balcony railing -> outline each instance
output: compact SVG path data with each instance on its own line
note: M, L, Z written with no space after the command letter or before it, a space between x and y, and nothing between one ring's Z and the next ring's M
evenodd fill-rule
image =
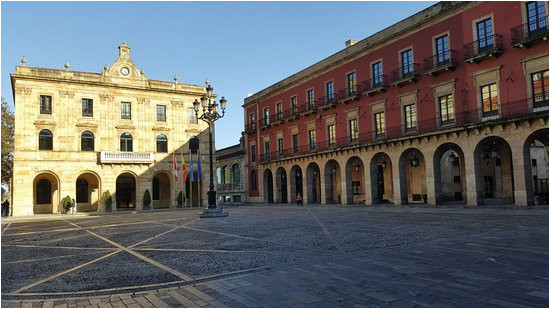
M300 114L307 115L317 112L317 107L314 100L312 101L306 102L306 103L299 106L299 110Z
M336 106L337 103L336 94L332 94L321 97L316 100L317 102L317 107L324 110L325 109L327 109Z
M424 71L426 75L436 75L443 72L455 69L458 65L458 59L455 50L447 50L440 53L424 59Z
M248 133L252 133L256 132L257 128L257 127L256 123L250 123L245 125L245 132Z
M392 71L392 75L391 80L392 85L400 87L408 83L415 82L420 76L419 66L418 63L413 63L406 66L397 69Z
M494 34L464 45L464 61L472 63L476 62L476 63L486 58L493 57L497 57L503 52L502 35L498 34Z
M362 83L362 89L364 94L371 96L376 94L380 92L385 92L387 89L389 84L388 81L388 76L384 75L379 76L379 77L367 80Z
M338 101L342 103L348 103L352 101L353 100L359 100L361 95L360 85L356 85L353 87L348 87L338 92Z
M100 156L100 163L126 163L130 164L135 163L146 163L144 164L154 163L154 153L128 152L121 152L101 151Z
M548 16L544 16L533 21L529 23L522 24L511 29L512 46L517 47L529 47L529 46L539 42L548 40Z
M217 189L218 193L232 192L236 192L243 191L243 187L241 183L224 183L222 184L217 184Z
M362 146L379 143L389 139L409 137L457 128L482 123L487 123L486 114L481 107L476 109L460 111L444 121L438 118L434 118L417 121L414 128L408 128L402 125L387 127L379 134L374 130L359 132L359 138L350 143L350 136L338 138L329 144L327 140L321 141L317 140L315 148L310 148L309 144L301 145L296 149L290 148L276 151L266 154L260 154L259 159L260 163L316 153L340 148ZM548 114L548 109L540 109L534 106L533 99L522 99L524 100L513 101L500 104L497 109L496 118L489 121L499 121L513 117L530 116L534 114Z
M270 127L271 123L270 118L263 118L258 121L258 126L260 129L264 129Z

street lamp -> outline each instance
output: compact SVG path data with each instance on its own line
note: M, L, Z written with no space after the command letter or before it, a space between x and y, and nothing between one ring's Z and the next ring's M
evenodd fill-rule
M221 115L218 111L218 105L214 99L213 88L206 80L206 92L200 99L200 103L196 98L193 103L196 117L208 123L209 131L209 150L210 172L210 185L208 193L208 208L204 210L200 217L204 218L207 217L224 217L229 214L223 212L222 209L217 207L216 202L216 192L214 188L213 167L212 131L212 127L215 121L224 117L227 101L223 96L218 103L221 108ZM202 115L198 115L202 106Z

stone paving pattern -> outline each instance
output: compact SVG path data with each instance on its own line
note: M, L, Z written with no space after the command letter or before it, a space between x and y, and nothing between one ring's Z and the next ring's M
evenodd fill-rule
M197 209L112 214L95 216L51 216L36 220L2 220L2 263L2 307L458 307L548 307L548 208L536 209L367 207L314 206L244 206L228 209L230 217L213 219L198 219Z

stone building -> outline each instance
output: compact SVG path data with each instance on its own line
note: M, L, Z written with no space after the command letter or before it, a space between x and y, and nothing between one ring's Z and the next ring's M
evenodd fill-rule
M176 75L173 82L151 80L132 62L129 46L123 43L118 47L119 55L113 65L104 67L101 73L71 71L67 62L64 70L27 67L25 57L11 77L15 109L15 145L12 187L13 216L52 213L62 213L61 199L66 196L76 199L78 211L106 211L103 195L109 190L113 200L112 210L131 209L143 209L144 191L148 190L152 200L149 207L160 208L176 207L178 193L183 190L188 197L192 188L196 191L193 202L186 200L186 206L199 205L197 192L201 192L202 205L205 205L209 173L208 162L208 127L206 123L198 122L193 111L193 101L200 98L205 92L205 87L179 83ZM189 182L184 186L180 177L175 181L173 163L174 151L181 170L181 152L185 153L185 161L189 165L189 150L188 141L194 136L199 138L203 169L203 180L199 189L198 176L192 187Z
M217 163L216 161L217 189L218 204L239 204L247 202L247 195L246 190L247 186L245 169L246 163L246 150L244 142L244 137L241 137L239 144L216 150Z
M360 41L348 40L344 49L246 98L243 106L248 157L247 172L250 201L262 203L293 203L298 192L304 196L304 203L424 204L460 203L471 205L506 203L529 205L548 201L548 2L535 2L440 2Z

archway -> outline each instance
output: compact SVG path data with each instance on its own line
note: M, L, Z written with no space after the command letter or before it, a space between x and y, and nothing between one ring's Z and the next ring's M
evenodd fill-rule
M310 204L320 203L321 201L320 196L321 198L320 181L320 171L319 167L316 163L312 162L308 166L306 170L306 176L307 198L307 203Z
M40 172L35 178L33 182L33 214L44 214L61 213L64 211L59 204L60 198L59 194L60 190L60 183L57 175L51 172Z
M293 165L290 171L290 183L291 199L291 203L295 203L297 193L299 193L302 197L303 195L303 175L301 167L297 165Z
M356 156L351 156L346 163L346 186L347 204L361 203L365 203L364 173L364 165L361 159Z
M162 171L155 174L152 180L152 204L153 208L169 208L172 200L171 193L171 187L170 180L171 178L167 172Z
M339 165L336 160L329 160L325 166L324 172L325 192L326 203L329 204L336 203L340 204L341 202L341 173Z
M402 153L399 160L399 174L401 194L401 204L418 203L427 203L426 171L426 166L424 157L421 151L415 148L409 148Z
M76 186L76 196L77 212L87 212L96 211L99 209L100 195L100 183L99 176L92 172L84 172L78 176L75 184Z
M393 203L394 199L393 168L391 158L386 153L380 152L371 158L370 168L372 204Z
M490 136L481 140L477 145L474 152L474 158L476 181L477 200L479 205L491 204L514 203L514 190L511 147L503 138L496 136Z
M277 201L278 203L287 204L288 202L287 179L287 175L286 171L283 167L279 167L276 172L277 186Z
M447 203L466 202L467 196L464 157L464 153L459 145L452 143L446 143L439 146L434 153L433 161L436 204Z
M545 128L534 132L527 138L524 144L523 151L525 171L527 201L529 205L540 204L548 204L549 186L548 180L549 176L549 151L548 147L549 135L549 130Z
M116 184L116 205L117 209L130 209L136 207L136 180L134 175L130 173L123 173L117 177Z
M273 195L273 177L272 173L270 169L266 169L264 172L264 199L265 203L272 203L274 202Z

